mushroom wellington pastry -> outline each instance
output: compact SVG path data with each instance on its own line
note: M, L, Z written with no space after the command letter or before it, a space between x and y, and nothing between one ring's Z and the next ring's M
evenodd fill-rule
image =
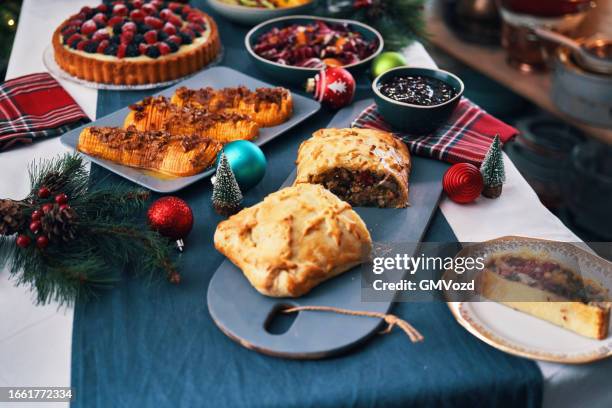
M349 128L347 129L322 129L315 132L311 138L302 143L298 152L296 185L306 183L321 184L340 198L355 206L367 206L400 208L408 206L408 181L411 165L409 150L404 143L397 139L390 133L378 130Z

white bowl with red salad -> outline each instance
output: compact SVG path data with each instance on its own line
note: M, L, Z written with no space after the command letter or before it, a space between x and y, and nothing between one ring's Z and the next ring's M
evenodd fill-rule
M384 41L379 32L367 25L356 21L310 16L290 16L269 20L254 27L245 37L245 45L256 66L265 73L280 81L294 83L304 83L323 68L341 66L354 73L365 70L373 59L382 52Z

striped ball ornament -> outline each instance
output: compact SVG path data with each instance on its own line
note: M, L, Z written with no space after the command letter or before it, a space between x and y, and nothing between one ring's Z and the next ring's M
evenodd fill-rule
M462 204L466 204L474 201L481 193L484 187L483 179L480 170L475 166L469 163L457 163L450 167L443 176L443 189L449 198L455 202Z

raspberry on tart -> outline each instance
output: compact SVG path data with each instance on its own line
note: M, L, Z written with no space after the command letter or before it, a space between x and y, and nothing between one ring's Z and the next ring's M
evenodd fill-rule
M54 32L52 41L56 60L61 68L76 77L90 81L119 85L135 85L170 81L190 74L204 67L215 59L221 47L217 26L213 19L202 11L181 3L158 0L105 0L96 7L85 7L62 23Z

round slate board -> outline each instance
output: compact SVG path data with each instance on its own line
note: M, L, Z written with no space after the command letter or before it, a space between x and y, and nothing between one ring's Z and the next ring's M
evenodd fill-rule
M208 290L208 308L215 323L225 334L245 347L267 354L286 358L313 359L331 356L342 352L364 341L376 332L382 321L374 318L342 315L333 313L308 311L300 312L287 330L279 334L269 331L268 323L281 307L292 306L319 305L362 311L386 313L391 308L392 302L362 302L361 270L357 267L320 285L305 296L295 299L280 299L263 296L254 289L238 268L227 259L220 266L211 280ZM375 243L411 243L420 242L440 199L442 175L449 165L438 161L413 156L410 184L410 207L403 209L355 208L366 224ZM352 121L373 100L362 100L338 112L328 127L349 127ZM291 185L295 177L295 172L289 176L283 186Z

